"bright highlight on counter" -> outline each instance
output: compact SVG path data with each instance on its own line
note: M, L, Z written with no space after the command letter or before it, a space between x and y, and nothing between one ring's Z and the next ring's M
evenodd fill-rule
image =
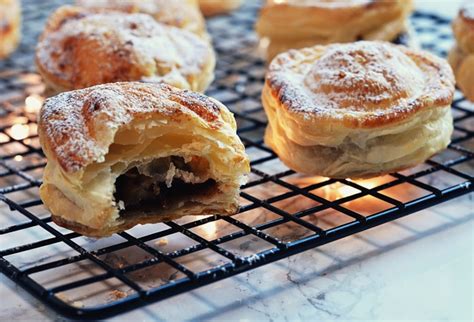
M28 125L19 123L17 123L12 126L10 130L10 135L13 139L17 140L21 140L26 138L29 134L29 129Z
M42 105L44 100L41 96L33 94L33 95L28 96L25 100L25 112L28 113L38 113Z

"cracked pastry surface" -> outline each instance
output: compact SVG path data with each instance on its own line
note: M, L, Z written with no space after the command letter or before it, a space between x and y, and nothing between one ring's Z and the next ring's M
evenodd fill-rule
M198 0L200 8L202 12L205 16L211 16L220 14L227 13L238 8L242 4L242 0Z
M236 134L236 125L232 114L219 102L201 94L175 88L165 84L148 84L131 82L100 85L84 89L62 93L46 100L40 112L39 125L39 136L42 147L48 159L40 192L41 198L51 212L54 222L85 235L98 237L107 236L140 224L161 222L189 215L232 215L238 210L239 190L249 170L249 163L244 147Z
M452 27L456 42L455 44L449 53L448 60L452 67L456 77L456 81L458 86L469 100L474 102L474 3L470 2L466 2L461 8L457 17L453 22Z
M278 54L287 50L327 44L353 42L359 40L375 40L392 41L409 29L407 19L413 8L413 0L283 0L267 0L261 11L256 27L257 32L261 38L269 41L267 52L267 57L269 61Z
M6 58L8 56L16 49L19 43L21 35L21 13L20 4L19 0L0 0L0 59Z
M269 120L264 140L291 169L308 174L337 178L365 178L406 168L422 162L447 146L453 129L450 105L454 94L454 79L449 65L442 59L423 51L416 51L389 43L362 41L350 44L337 44L293 50L279 55L270 63L262 96L262 101Z
M187 30L203 37L208 38L205 22L196 0L76 0L76 4L82 7L94 9L116 10L131 13L143 13L151 15L156 20L161 23Z
M215 54L209 43L190 32L156 22L151 16L144 14L130 14L119 12L103 12L78 7L64 6L52 14L36 48L36 63L38 70L53 93L83 88L99 84L126 81L163 82L181 88L197 91L204 91L214 78Z

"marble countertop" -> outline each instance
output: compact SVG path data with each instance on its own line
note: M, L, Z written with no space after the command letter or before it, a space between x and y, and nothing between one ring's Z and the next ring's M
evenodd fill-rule
M474 317L473 309L474 267L474 196L470 194L387 224L259 268L213 284L113 318L112 321L179 320L252 321L335 320L458 320L472 321ZM0 274L0 296L4 304L0 310L0 321L66 321L4 276ZM457 10L459 0L418 0L416 5L426 10L436 11L446 16L453 16Z
M115 317L112 321L179 320L252 321L329 320L461 320L472 321L473 317L474 203L471 194L379 227L303 253L167 300ZM0 279L0 292L3 303L0 313L0 320L31 321L64 320L2 275Z

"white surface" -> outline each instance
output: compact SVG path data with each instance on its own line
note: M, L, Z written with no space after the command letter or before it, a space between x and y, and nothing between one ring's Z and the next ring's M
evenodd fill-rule
M414 0L415 2L416 8L428 11L435 12L441 15L448 17L454 17L457 13L459 9L460 4L464 2L473 1L473 0Z
M113 319L117 321L168 320L262 321L319 320L458 320L472 321L474 232L473 195L460 198L439 206L365 232L292 257L188 293L131 312ZM60 319L57 316L1 275L0 280L0 293L3 300L0 321L15 320L41 320Z

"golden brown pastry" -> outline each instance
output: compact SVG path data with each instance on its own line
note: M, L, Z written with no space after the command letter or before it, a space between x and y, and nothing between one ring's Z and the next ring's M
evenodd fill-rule
M227 13L236 9L241 6L243 0L198 0L202 13L206 16L211 16L220 14Z
M39 117L39 135L41 144L48 160L39 194L51 213L55 223L85 235L97 237L107 236L139 224L154 223L189 215L233 214L238 210L239 188L249 170L249 163L243 146L236 133L236 122L225 106L213 99L187 90L181 90L165 84L132 83L106 84L64 93L46 100Z
M184 29L204 37L208 37L206 29L205 21L199 8L197 0L76 0L76 4L83 7L95 9L116 10L131 13L144 13L153 16L158 22Z
M424 161L448 145L453 128L450 106L454 92L454 81L452 72L447 62L426 52L412 50L405 47L383 42L362 41L349 44L337 44L294 50L278 55L270 64L263 92L262 99L269 121L264 141L274 150L287 166L297 171L312 175L319 175L334 178L364 178L392 172L413 166Z
M267 57L270 61L277 54L288 50L326 44L352 42L359 40L377 40L392 41L407 31L408 25L407 18L413 8L413 0L267 0L266 4L261 11L256 27L257 32L264 42L268 42Z
M448 59L454 71L458 87L462 90L464 94L469 100L474 101L474 3L470 2L466 2L462 7L457 18L454 20L452 25L455 38L457 44L452 49L449 54Z
M113 82L126 81L164 82L177 87L197 91L204 91L214 78L215 56L213 49L208 42L187 31L158 23L151 16L144 14L129 14L118 12L98 12L94 10L77 7L65 6L57 10L50 18L37 46L36 55L36 63L38 70L53 93L88 87L93 85Z
M19 0L0 0L0 59L6 58L8 56L16 49L19 43L21 34L21 13L20 4Z

